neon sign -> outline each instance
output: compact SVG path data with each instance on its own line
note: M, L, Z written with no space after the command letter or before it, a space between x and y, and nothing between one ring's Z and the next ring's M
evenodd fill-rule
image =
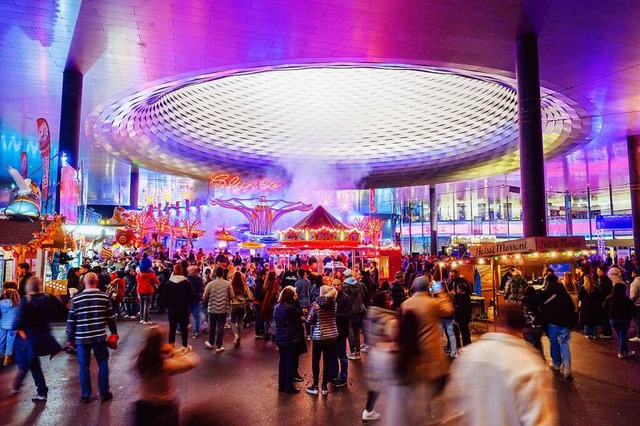
M210 176L209 185L214 188L228 188L233 191L239 192L241 193L254 190L273 191L280 189L282 185L279 181L257 180L243 180L237 175L233 175L226 173L215 173Z

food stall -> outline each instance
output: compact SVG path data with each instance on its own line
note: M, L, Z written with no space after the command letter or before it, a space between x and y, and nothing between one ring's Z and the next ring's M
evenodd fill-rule
M574 273L577 256L581 255L586 249L585 237L579 236L568 236L566 237L531 237L511 240L476 246L470 248L470 255L481 278L482 294L487 304L499 308L502 302L502 297L498 298L501 280L512 267L521 271L524 278L532 285L540 285L546 268L551 266L559 277L564 272Z

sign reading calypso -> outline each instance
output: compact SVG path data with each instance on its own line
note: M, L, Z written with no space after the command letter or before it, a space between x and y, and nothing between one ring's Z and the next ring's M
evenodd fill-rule
M239 176L226 173L215 173L210 176L209 185L214 188L227 188L233 191L241 193L254 190L269 191L274 191L279 189L283 186L279 181L257 180L244 180Z

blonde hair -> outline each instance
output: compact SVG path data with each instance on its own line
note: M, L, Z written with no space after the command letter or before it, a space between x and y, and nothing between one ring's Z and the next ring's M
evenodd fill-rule
M588 293L591 293L595 287L594 286L593 280L591 276L586 274L584 275L583 286Z
M577 291L576 287L575 282L571 273L569 272L565 272L564 275L563 280L563 284L568 293L576 293Z
M20 297L18 292L14 289L8 288L10 289L6 289L3 293L3 298L10 300L13 307L15 307L19 306L20 302Z

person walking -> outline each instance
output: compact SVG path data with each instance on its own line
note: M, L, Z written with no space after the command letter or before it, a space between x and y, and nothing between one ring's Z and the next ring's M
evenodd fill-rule
M187 269L187 279L188 279L193 291L193 296L192 303L189 310L193 318L193 338L197 338L201 331L201 317L203 304L202 299L204 292L204 283L203 279L200 275L198 266L191 265Z
M267 278L263 287L263 298L260 311L260 316L264 322L265 336L265 340L269 340L271 338L270 331L273 318L274 308L277 301L279 289L275 271L270 271L267 276Z
M367 401L362 416L362 421L372 421L379 420L382 416L374 410L375 404L380 394L390 388L395 382L395 372L393 368L397 363L398 347L396 343L399 325L396 312L389 309L391 305L391 298L387 292L382 291L372 294L371 305L367 311L363 323L365 336L370 346L367 361Z
M561 372L566 380L573 380L571 368L570 333L575 322L574 315L574 305L570 296L563 285L558 282L557 275L547 276L548 280L546 289L540 292L539 297L542 308L542 320L547 326L547 333L550 343L550 353L552 360L550 367L554 372Z
M0 357L2 357L4 366L10 365L12 361L13 352L16 335L15 322L19 315L20 297L17 289L7 288L2 294L2 300L0 300Z
M413 348L408 347L400 348L404 359L397 362L407 370L403 372L398 385L392 388L389 405L390 409L388 418L393 420L393 424L405 426L417 424L427 424L431 411L431 401L440 388L443 380L448 371L448 363L445 359L441 344L441 336L440 319L452 316L454 311L451 299L445 289L435 292L433 298L429 294L429 286L427 280L423 275L415 279L412 289L413 295L400 306L400 335L399 340L410 343Z
M193 288L186 276L186 261L175 265L173 269L173 273L164 288L161 296L163 305L167 311L169 327L168 343L175 347L176 333L178 326L180 327L182 344L182 350L190 350L192 349L188 342L189 311L195 301Z
M634 337L630 338L629 341L636 342L640 342L640 271L634 268L631 273L632 281L630 287L630 298L634 303L636 307L636 314L633 319L634 324L635 328L635 332Z
M456 342L461 336L461 342L463 346L471 345L471 339L469 327L470 321L471 323L472 309L471 300L468 286L464 283L458 283L456 289L454 296L454 316L457 326L454 330L456 334Z
M56 299L49 295L42 293L42 282L40 278L35 276L30 276L26 281L24 288L25 297L21 298L19 312L15 324L17 336L15 352L16 360L19 370L12 384L12 393L18 394L26 375L30 370L38 392L31 397L34 402L47 400L48 390L40 362L39 357L47 356L53 357L62 349L51 333L51 321L58 309L62 307Z
M604 303L604 309L605 313L609 319L612 327L616 333L619 341L619 346L618 357L621 359L635 356L635 351L629 351L627 341L631 320L636 316L636 307L634 303L630 298L626 296L626 285L623 283L618 283L614 285L612 294L608 296Z
M236 271L233 276L231 283L234 297L231 300L231 329L234 336L234 346L237 347L241 345L241 333L243 325L243 320L246 314L246 308L249 303L251 303L253 297L248 286L244 280L241 272Z
M116 342L118 337L115 316L109 296L98 289L99 278L95 273L89 272L83 279L85 290L74 297L71 302L67 323L67 346L74 347L77 351L81 389L81 402L90 403L92 391L90 372L90 356L92 350L98 364L99 372L98 380L100 395L103 402L113 399L109 384L109 374L107 338L105 330L105 326L109 327L111 334Z
M613 288L613 283L610 277L607 275L605 266L600 265L596 271L597 276L595 284L599 291L601 298L600 304L602 305L607 297L612 294ZM599 338L606 339L611 339L612 331L610 322L606 314L603 311L600 316L602 329L602 334Z
M171 376L184 373L194 368L201 362L201 358L193 351L183 352L174 351L171 346L163 342L163 332L155 326L148 330L145 344L137 357L135 364L135 370L138 376L139 392L139 398L135 404L134 426L179 426L179 407L177 389Z
M285 287L281 293L278 302L274 310L274 318L276 325L276 329L275 342L279 349L278 391L290 394L296 394L301 391L294 386L294 380L297 370L298 345L304 342L304 336L299 333L302 324L301 321L300 313L295 307L295 291L292 290L293 287Z
M392 299L392 303L391 308L394 310L398 309L403 302L404 302L406 298L403 285L403 273L399 271L395 273L395 280L391 283L389 291Z
M203 296L203 302L208 305L209 319L209 338L205 343L206 349L215 349L216 353L224 352L223 342L224 324L225 326L227 316L229 312L230 303L234 296L233 290L229 281L223 279L224 271L222 267L218 266L215 270L216 279L207 284Z
M336 322L336 309L335 298L337 293L335 289L329 286L322 286L320 289L320 295L312 305L306 322L311 326L312 352L312 364L313 384L306 389L307 393L314 395L318 395L318 390L320 367L320 360L323 359L322 395L328 395L328 385L331 379L330 375L331 365L335 356L335 343L338 333Z

